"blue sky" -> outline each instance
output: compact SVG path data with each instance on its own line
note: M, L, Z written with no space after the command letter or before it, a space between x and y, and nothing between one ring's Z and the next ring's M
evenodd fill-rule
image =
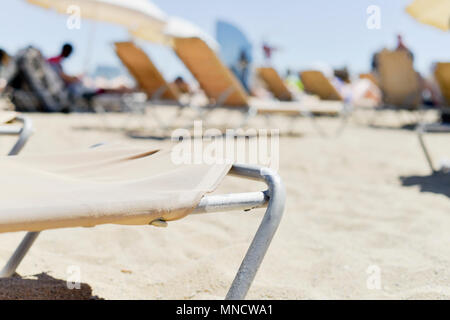
M414 51L416 58L416 68L423 73L428 73L432 61L450 61L450 34L418 23L405 13L404 9L411 0L229 0L154 0L152 1L168 14L182 17L195 23L208 33L215 36L215 22L220 19L234 23L242 29L254 44L256 64L262 61L260 46L264 39L281 49L274 57L273 63L283 74L287 67L295 69L305 69L319 63L326 63L334 67L348 66L352 72L363 72L369 70L371 54L381 48L394 46L396 33L403 34L407 45ZM66 25L66 17L31 5L22 0L8 0L3 2L0 17L2 24L0 31L0 46L12 53L29 44L39 47L46 56L56 54L64 41L71 41L76 47L76 53L65 66L70 72L81 73L88 69L92 70L97 64L119 66L120 64L112 49L112 42L129 39L128 33L121 27L103 23L95 23L83 21L81 30L67 30ZM169 79L187 72L170 49L145 43L144 48ZM366 26L367 17L366 8L371 5L378 5L381 9L381 30L369 30ZM95 44L88 59L87 57L89 38L94 33Z

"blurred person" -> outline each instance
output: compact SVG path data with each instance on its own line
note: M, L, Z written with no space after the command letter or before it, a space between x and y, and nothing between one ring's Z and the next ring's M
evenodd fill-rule
M333 73L335 77L339 79L345 83L350 83L350 78L349 73L347 67L345 67L341 69L334 69Z
M304 91L304 87L302 82L298 74L299 73L294 73L291 69L287 69L285 78L284 80L286 84L291 90L296 91Z
M329 65L322 63L315 63L315 70L321 71L324 75L336 89L346 103L358 106L364 106L368 104L376 106L381 104L382 97L381 90L371 81L367 79L357 79L351 80L350 74L347 67L340 69L333 70Z
M65 60L71 56L74 50L72 45L66 42L63 46L59 55L47 59L47 61L55 70L64 81L66 84L68 86L74 83L80 82L80 78L75 76L71 76L65 73L62 65Z
M0 47L0 93L3 91L6 86L7 83L5 79L2 78L2 75L4 67L8 64L9 57L6 52L2 49Z
M411 58L411 59L414 63L414 55L412 51L408 48L404 42L402 35L398 34L397 37L397 44L395 50L398 51L406 51ZM373 72L377 72L378 70L378 56L379 52L375 52L372 57L371 66Z
M276 47L271 46L266 42L264 42L262 47L263 51L264 58L266 63L269 64L271 63L271 61L273 54L277 49Z
M397 37L397 45L396 50L399 51L403 50L408 52L408 53L411 58L413 62L414 60L414 55L412 51L406 46L403 40L403 39L402 35L398 34Z
M122 86L116 89L105 89L107 88L90 89L84 86L81 79L81 76L73 76L69 75L64 71L63 66L63 62L67 60L72 55L74 51L74 47L69 43L65 43L62 47L60 54L56 56L47 59L47 61L53 68L58 74L65 83L68 91L76 96L81 96L88 99L97 95L107 93L116 93L120 94L132 92L133 90L126 87Z
M175 79L174 84L178 90L180 92L183 94L189 94L191 91L191 89L189 85L184 79L183 77L179 76Z

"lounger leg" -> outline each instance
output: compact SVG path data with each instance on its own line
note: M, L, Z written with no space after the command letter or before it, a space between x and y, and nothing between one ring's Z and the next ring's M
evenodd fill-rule
M236 129L241 128L246 128L251 118L255 117L257 113L257 109L253 107L249 107L248 109L243 116L243 120L242 121Z
M32 133L32 122L29 118L20 116L16 119L24 124L19 134L19 136L18 140L11 150L8 155L11 156L19 154L19 153L23 148L27 142Z
M423 124L419 124L417 131L420 144L426 158L428 164L433 174L438 172L437 171L434 167L433 162L433 161L427 147L426 146L423 135L424 135L425 129L425 125Z
M350 105L345 104L343 108L343 110L340 116L341 116L341 123L336 132L336 137L338 137L341 135L348 124L351 114L353 113L352 108Z
M311 111L307 110L301 110L301 115L310 119L313 126L319 134L321 137L325 138L328 136L323 129L318 123L317 118Z
M7 278L12 276L15 272L21 262L31 247L38 236L40 232L28 232L22 241L8 261L4 268L0 272L0 278Z
M234 166L231 173L240 176L247 176L259 180L263 180L268 184L269 203L263 219L240 267L226 297L227 300L239 300L244 299L264 258L266 252L277 229L281 219L284 210L285 200L285 190L280 178L278 175L269 169L263 169L253 166Z

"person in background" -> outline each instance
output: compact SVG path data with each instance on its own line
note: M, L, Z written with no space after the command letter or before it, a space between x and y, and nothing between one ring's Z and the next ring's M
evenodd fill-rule
M68 75L63 68L63 62L71 56L74 51L73 46L69 43L65 43L63 46L59 55L47 59L47 61L54 69L65 83L68 90L73 94L77 96L82 96L88 99L98 95L108 93L119 94L130 93L134 91L124 86L116 89L107 89L103 88L91 89L84 86L80 77Z
M174 84L179 91L180 92L183 94L189 94L191 91L189 84L185 81L183 77L179 76L175 79Z
M303 91L304 89L303 83L302 83L298 73L294 73L291 69L287 69L285 78L284 80L286 84L291 90L298 91Z
M2 75L4 67L7 65L9 58L9 57L6 52L2 49L0 47L0 91L1 93L4 89L6 85L6 80L2 78Z
M71 76L65 73L62 65L65 60L71 56L74 50L72 45L66 42L63 46L59 55L47 59L47 62L53 67L63 80L66 84L68 87L72 84L80 82L80 78L75 76Z
M262 47L265 60L265 62L269 65L270 65L272 56L273 54L273 53L278 49L274 47L269 45L267 42L264 42Z
M343 82L346 83L350 83L350 76L347 67L343 67L345 68L338 69L334 69L333 72L335 77L339 79Z
M8 64L8 63L10 59L9 55L4 50L0 48L0 67L2 67Z
M397 37L397 45L395 50L398 51L406 51L411 58L411 59L414 63L414 55L412 51L405 45L402 35L398 34ZM377 52L373 54L371 64L372 72L377 72L378 70L378 52Z

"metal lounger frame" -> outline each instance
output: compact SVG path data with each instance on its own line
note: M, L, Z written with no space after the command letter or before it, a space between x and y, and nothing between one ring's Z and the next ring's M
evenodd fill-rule
M23 148L32 134L33 133L32 126L32 122L29 118L19 115L15 120L22 123L22 127L12 125L8 125L0 126L0 135L17 135L19 136L17 141L8 154L10 156L17 155Z
M420 123L417 127L417 132L420 145L424 153L427 162L433 174L435 174L439 173L439 170L434 166L434 162L429 151L429 149L426 144L425 141L424 137L425 133L430 132L435 132L450 133L450 125L438 124L431 124ZM437 125L442 129L438 131L430 130L432 126L436 126Z
M268 187L267 191L246 193L207 196L203 198L193 213L196 214L201 214L234 210L243 210L247 211L257 208L267 207L265 214L252 242L245 256L230 288L226 297L227 300L237 300L244 299L262 262L268 248L281 220L283 214L285 203L285 188L278 174L270 169L249 165L234 165L229 174L231 175L265 182ZM17 268L38 236L40 232L28 232L5 266L0 272L0 277L9 277L14 274ZM153 221L151 225L166 225L165 221Z

